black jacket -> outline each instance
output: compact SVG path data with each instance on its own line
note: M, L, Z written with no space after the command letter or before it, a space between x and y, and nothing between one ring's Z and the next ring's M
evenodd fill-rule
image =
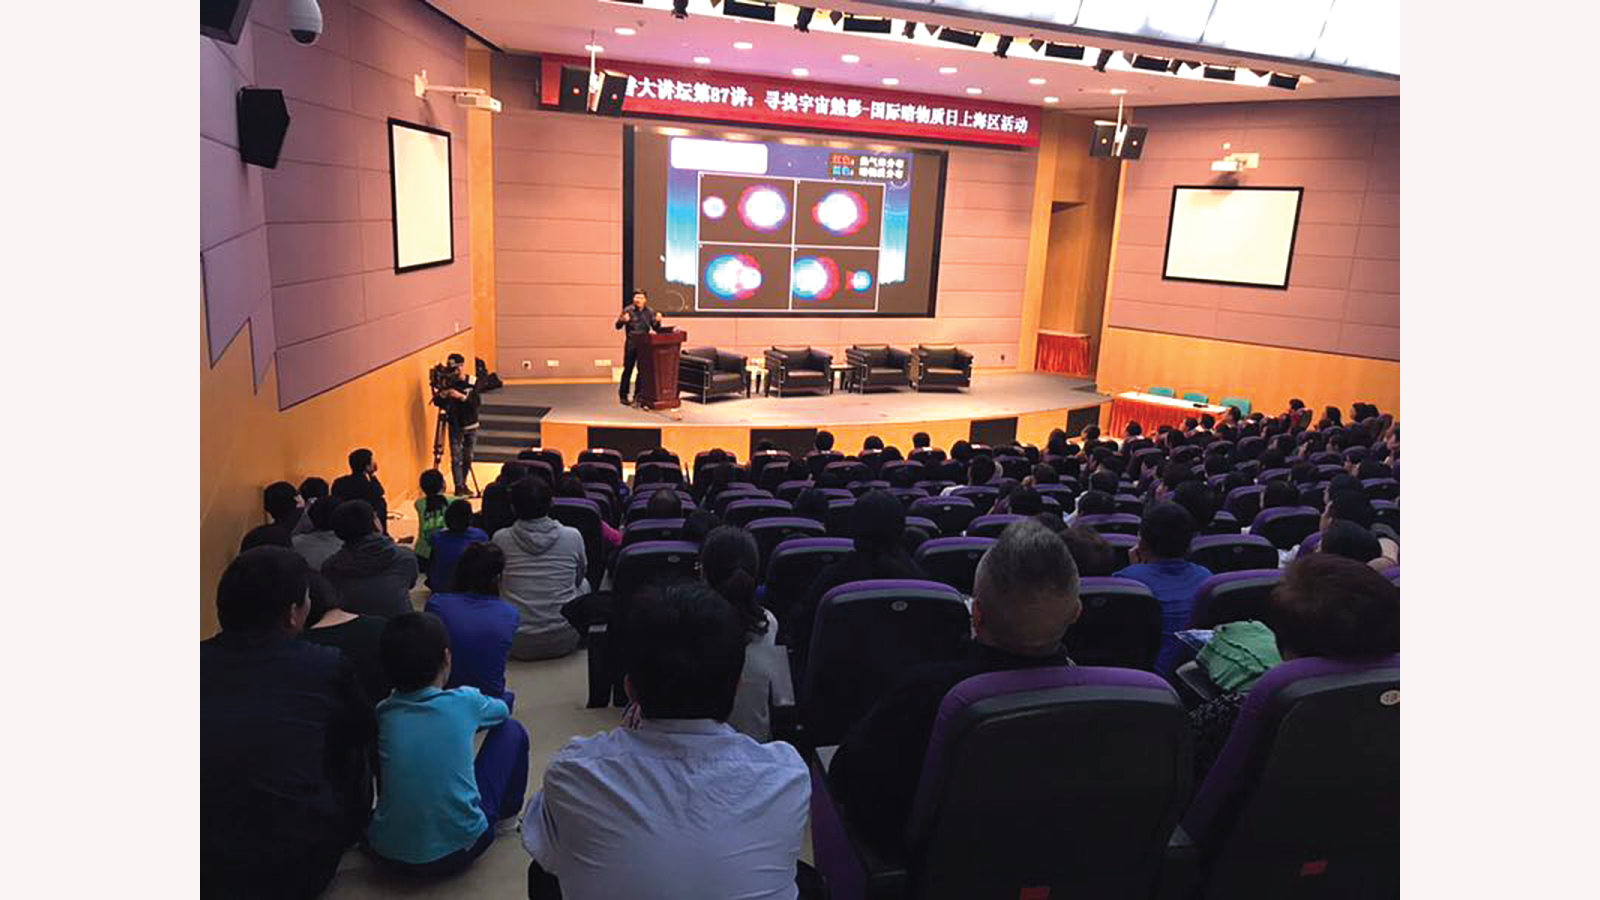
M338 501L356 499L365 500L373 507L386 534L387 532L387 505L384 488L375 476L364 473L341 476L335 480L330 490L330 495Z
M474 428L479 424L479 409L481 405L481 396L473 383L465 378L458 378L445 386L467 395L465 401L446 397L441 393L434 396L433 403L444 411L450 427L455 430Z
M647 333L653 330L659 330L663 327L660 322L660 314L647 306L641 310L630 305L624 312L627 317L625 321L613 324L616 329L625 329L625 335L630 341L634 336Z

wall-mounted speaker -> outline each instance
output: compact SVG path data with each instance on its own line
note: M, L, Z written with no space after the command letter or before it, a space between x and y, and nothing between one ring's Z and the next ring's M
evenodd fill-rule
M601 73L602 79L600 90L596 100L594 112L602 115L621 116L627 84L627 76L618 72L606 71Z
M1127 129L1120 151L1120 157L1125 160L1136 160L1140 158L1143 151L1148 128L1144 126L1129 125Z
M290 121L282 89L243 88L238 92L236 105L240 155L244 162L267 168L275 168Z
M237 44L241 36L251 5L251 0L200 0L200 33L204 36L232 44Z
M588 108L588 96L589 74L586 68L578 66L563 66L561 70L559 108L564 111L577 112L585 112Z
M1096 122L1093 127L1089 152L1090 157L1109 157L1113 156L1117 128L1115 123L1106 123Z

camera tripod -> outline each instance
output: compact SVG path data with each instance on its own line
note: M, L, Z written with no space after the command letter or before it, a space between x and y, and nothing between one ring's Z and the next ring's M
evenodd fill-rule
M447 412L443 409L439 409L436 421L435 438L433 446L433 468L438 470L444 455L446 438L448 431ZM473 466L469 462L467 469L467 476L473 495L477 496L481 493Z

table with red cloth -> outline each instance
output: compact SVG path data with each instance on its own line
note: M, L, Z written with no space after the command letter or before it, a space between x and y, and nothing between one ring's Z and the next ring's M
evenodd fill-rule
M1082 377L1092 376L1091 349L1089 334L1059 332L1040 329L1036 346L1036 370Z
M1113 395L1108 420L1103 430L1105 437L1120 441L1125 427L1131 421L1140 422L1143 432L1153 435L1162 424L1180 429L1186 419L1197 418L1205 412L1220 418L1226 414L1226 407L1211 405L1134 391Z

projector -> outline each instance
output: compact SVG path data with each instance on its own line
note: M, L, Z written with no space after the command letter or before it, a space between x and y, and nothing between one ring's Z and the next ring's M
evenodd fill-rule
M492 113L499 113L502 109L502 102L486 94L467 93L455 94L455 102L457 106L466 108L486 111Z

